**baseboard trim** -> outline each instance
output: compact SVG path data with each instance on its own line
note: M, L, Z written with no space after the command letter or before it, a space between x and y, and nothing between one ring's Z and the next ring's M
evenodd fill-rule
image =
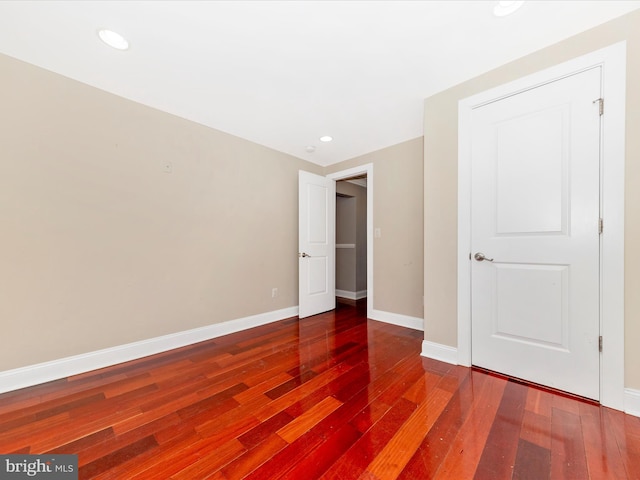
M640 390L625 388L624 393L624 405L625 413L638 417L640 417Z
M457 365L458 363L458 353L457 348L437 343L424 340L422 344L422 351L420 355L433 359L447 363Z
M423 331L424 329L424 322L422 318L413 317L400 314L382 311L373 309L371 317L372 319L416 330Z
M337 297L345 298L353 300L359 300L367 297L367 290L355 291L357 292L335 289L335 293Z
M298 307L296 306L198 328L109 348L6 371L0 372L0 393L11 391L79 374L133 360L173 349L182 347L221 336L292 317L298 316Z

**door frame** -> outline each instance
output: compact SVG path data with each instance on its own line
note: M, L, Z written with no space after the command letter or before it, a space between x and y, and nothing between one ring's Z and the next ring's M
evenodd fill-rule
M605 112L601 126L601 147L600 205L604 226L600 244L600 333L603 338L603 350L600 356L600 404L624 411L624 197L626 42L620 42L596 51L461 100L458 109L458 281L457 289L458 365L471 366L472 357L471 320L471 212L471 134L473 109L597 66L602 67L602 96L605 100Z
M374 275L373 262L374 254L373 201L374 196L373 163L367 164L336 172L326 175L326 177L337 181L360 175L367 174L367 271L367 318L373 318L374 292Z

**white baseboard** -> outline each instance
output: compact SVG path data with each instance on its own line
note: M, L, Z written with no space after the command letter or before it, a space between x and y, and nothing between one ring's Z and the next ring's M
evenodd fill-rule
M102 368L207 340L298 315L298 306L288 308L242 318L136 342L33 365L0 372L0 393L11 391Z
M424 322L422 318L413 317L394 313L377 310L373 309L371 317L372 319L421 331L424 331Z
M626 414L637 416L635 417L640 417L640 390L625 388L624 395L624 409Z
M458 355L457 348L424 340L422 344L422 351L421 355L430 358L451 364L458 365Z
M345 298L353 300L359 300L367 297L367 290L355 291L357 292L335 289L335 293L337 297Z

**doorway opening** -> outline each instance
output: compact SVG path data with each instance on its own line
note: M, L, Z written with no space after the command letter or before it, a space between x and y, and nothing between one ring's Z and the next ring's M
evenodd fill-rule
M327 177L336 181L338 186L342 183L351 187L357 187L353 182L361 182L366 179L366 221L365 227L360 231L364 234L366 246L363 246L361 252L366 260L366 264L364 269L365 275L364 287L360 290L352 290L357 297L359 291L363 302L366 296L366 305L367 317L373 318L374 292L374 279L373 270L374 248L373 240L374 236L373 219L373 198L374 193L373 164L366 164L360 166L337 172L327 175ZM341 256L342 253L335 252ZM340 236L337 242L340 243ZM360 286L364 285L361 281ZM349 182L340 182L344 180Z
M336 301L343 301L347 300L356 301L367 298L367 177L365 173L354 177L340 180L336 182Z

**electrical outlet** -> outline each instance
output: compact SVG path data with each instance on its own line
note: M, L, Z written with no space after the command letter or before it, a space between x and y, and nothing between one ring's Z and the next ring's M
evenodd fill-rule
M272 298L276 298L278 295L278 288L272 288Z
M163 169L164 173L172 173L173 171L173 165L171 161L165 161L163 164Z
M374 229L374 237L377 238L381 238L381 227L380 229L379 227Z

